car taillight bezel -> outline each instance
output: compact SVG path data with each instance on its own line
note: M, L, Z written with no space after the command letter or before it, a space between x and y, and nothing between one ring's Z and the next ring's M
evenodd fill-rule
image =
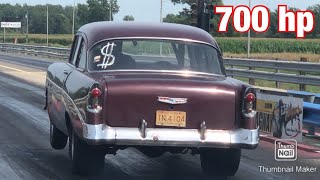
M87 106L87 110L88 112L96 114L101 112L102 111L102 107L103 93L101 85L99 83L95 83L89 88L88 97Z
M246 118L251 118L256 116L256 103L257 99L256 96L256 92L254 88L249 87L249 88L246 89L243 95L242 109L242 113L245 119Z

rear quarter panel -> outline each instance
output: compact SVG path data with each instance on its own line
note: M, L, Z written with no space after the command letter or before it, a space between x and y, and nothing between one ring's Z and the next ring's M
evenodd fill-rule
M236 89L236 104L235 102L236 110L236 119L237 127L243 128L247 128L242 115L242 104L244 96L245 90L250 87L252 86L248 84L239 80L228 77L227 79Z
M80 135L82 134L82 123L91 124L97 124L102 123L101 121L102 117L100 117L97 115L93 115L87 111L87 106L88 96L90 88L93 84L97 82L96 80L88 76L89 75L85 72L81 72L76 70L69 75L67 80L65 84L66 90L67 93L69 97L66 97L66 103L67 111L68 113L73 126L76 132Z
M70 72L73 68L66 63L53 63L48 67L47 74L46 85L47 97L47 107L48 113L50 120L56 127L62 131L67 134L67 130L65 122L65 111L66 111L64 95L64 80L68 77L64 74L64 70L69 70Z

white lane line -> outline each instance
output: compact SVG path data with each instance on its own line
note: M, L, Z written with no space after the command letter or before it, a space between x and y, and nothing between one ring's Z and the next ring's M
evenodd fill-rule
M42 70L46 71L47 69L47 68L35 66L34 65L26 64L14 61L12 61L5 59L0 59L0 63L2 61L3 62L10 63L11 64L23 66L36 69ZM54 63L53 61L52 63Z
M39 88L31 85L13 80L12 79L1 76L0 77L0 82L2 83L6 83L11 85L12 86L17 87L23 89L27 90L25 91L33 92L41 96L44 96L44 89Z
M15 68L13 68L8 66L0 65L0 67L7 68L5 69L15 70L16 71L30 73L26 71L25 71Z

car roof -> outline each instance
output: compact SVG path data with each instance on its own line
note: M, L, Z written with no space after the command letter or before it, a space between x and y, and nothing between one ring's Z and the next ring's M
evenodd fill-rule
M82 33L86 36L87 42L87 47L89 48L96 43L103 40L117 38L155 38L180 39L184 39L193 41L197 41L209 44L219 49L218 45L212 36L204 30L191 26L179 24L169 23L160 23L138 22L130 22L126 21L122 22L106 21L99 22L95 22L87 24L81 27L77 32Z

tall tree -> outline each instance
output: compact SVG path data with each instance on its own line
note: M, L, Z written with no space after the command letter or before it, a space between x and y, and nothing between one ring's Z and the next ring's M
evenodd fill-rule
M316 4L316 5L309 7L308 10L311 10L313 12L315 19L315 26L313 32L311 33L313 37L320 37L320 4Z
M117 0L109 0L111 1L105 0L87 0L88 8L88 22L103 21L107 21L111 19L112 21L113 17L112 18L113 14L115 14L119 11L119 7L117 4ZM110 9L112 13L111 14L111 18L110 15ZM111 6L111 10L110 8Z
M165 22L178 23L182 24L186 24L190 25L191 23L191 9L189 8L184 8L183 10L176 15L172 14L167 15L163 20ZM213 27L210 31L213 34L215 34L219 20L220 20L220 16L215 15L210 21ZM187 4L191 6L192 4L198 2L194 0L170 0L175 4ZM223 5L223 4L222 0L206 0L207 4L210 4L214 6L219 5Z
M173 23L182 24L189 24L189 22L187 18L185 17L183 17L179 15L171 14L167 14L165 18L163 18L163 22Z
M8 3L6 4L0 4L0 21L16 21L22 23L22 29L8 29L7 32L26 32L27 26L26 20L26 15L28 12L28 16L29 23L28 25L29 33L44 34L46 33L47 25L46 9L47 9L46 5L38 5L30 6L26 4L22 5L18 4L14 5ZM110 13L110 2L112 9L112 15L116 14L119 10L119 6L117 4L117 0L88 0L86 4L78 4L76 8L75 21L75 29L77 29L81 26L90 22L98 21L109 20ZM73 10L73 6L69 6L53 5L48 4L49 16L48 18L49 22L49 34L72 34Z
M126 15L125 17L124 15L123 21L133 21L136 19L131 15Z
M194 0L170 0L175 4L187 4L192 5L190 4L195 3L198 1ZM222 1L223 0L206 0L206 1L208 4L221 5L223 4Z
M29 18L29 33L36 33L45 34L46 32L46 7L42 5L38 5L30 7ZM51 24L49 24L49 29L51 29Z
M79 4L77 5L76 14L76 29L77 29L81 26L88 23L89 21L89 8L87 4Z

